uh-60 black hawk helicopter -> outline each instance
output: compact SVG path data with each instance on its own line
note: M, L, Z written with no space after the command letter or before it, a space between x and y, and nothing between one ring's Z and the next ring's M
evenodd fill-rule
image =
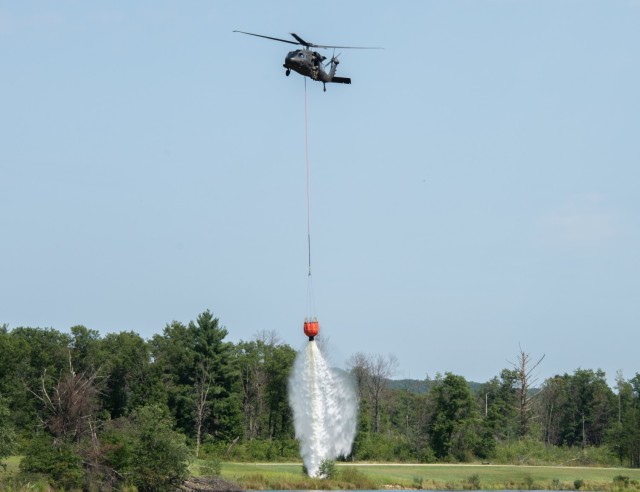
M351 79L347 77L337 77L335 74L339 63L338 58L339 54L335 56L335 49L383 49L379 47L361 47L347 46L317 45L306 41L294 33L290 33L295 41L235 30L237 32L249 35L273 40L291 44L304 46L303 48L292 51L287 54L284 64L285 73L288 77L292 70L315 81L322 81L325 93L326 91L326 83L334 83L351 84ZM324 64L326 57L310 48L330 49L334 49L334 54L328 63ZM328 67L329 71L324 70Z

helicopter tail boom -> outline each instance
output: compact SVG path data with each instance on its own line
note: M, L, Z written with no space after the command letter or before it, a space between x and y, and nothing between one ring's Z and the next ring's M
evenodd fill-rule
M338 77L334 76L330 81L332 83L338 83L347 84L351 84L351 79L346 77Z

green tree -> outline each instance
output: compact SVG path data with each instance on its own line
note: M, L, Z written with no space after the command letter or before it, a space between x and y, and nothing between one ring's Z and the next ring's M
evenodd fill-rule
M429 426L430 444L438 459L453 459L465 461L471 458L475 454L480 456L488 454L489 450L483 449L487 444L483 438L485 433L475 399L464 377L448 373L437 383L430 393L430 398L432 406L432 416Z
M430 455L429 445L426 434L423 430L421 410L425 407L426 396L404 388L391 390L391 395L388 409L389 413L389 417L390 429L397 443L405 442L404 450L407 454L403 456L399 455L398 458L404 461L413 460L424 461Z
M203 422L203 427L206 432L216 437L224 439L231 439L241 436L242 432L239 391L239 372L233 356L234 349L233 344L224 341L228 333L227 329L219 325L219 318L214 318L212 313L208 310L198 316L196 320L189 323L189 331L192 335L195 342L194 346L196 367L205 367L211 382L211 389L207 403L209 408L209 418Z
M604 372L600 370L595 371L591 370L578 369L571 375L567 374L555 376L546 380L542 389L543 398L541 415L547 442L557 445L584 446L598 445L602 442L605 432L618 416L616 397L608 386Z
M187 326L175 321L165 327L162 335L156 335L152 341L152 353L164 380L167 391L167 403L176 420L178 428L188 435L197 438L198 430L222 440L232 439L242 434L242 422L239 372L235 364L233 344L223 341L228 333L213 316L210 311L205 311ZM202 392L208 386L201 417L206 414L206 418L198 418L198 407Z
M89 329L82 325L77 325L70 328L71 335L70 340L70 347L75 369L80 372L85 371L89 371L94 372L102 362L102 358L99 356L100 344L100 335L98 331Z
M516 387L518 376L516 371L508 369L503 369L500 374L500 378L496 377L481 386L478 391L478 398L486 426L491 432L496 442L507 441L519 435L519 418L518 405L519 401L518 394Z
M195 382L195 372L196 364L193 338L186 325L177 321L165 325L162 335L155 335L151 342L152 348L151 352L157 368L160 372L167 395L167 404L175 419L177 427L184 433L188 435L193 435L194 423L194 397L193 390Z
M1 463L1 460L11 455L15 447L16 437L13 424L10 419L10 412L7 404L7 400L0 395L0 466L7 468L5 464Z
M637 374L631 379L625 382L621 377L618 381L619 400L618 405L618 417L606 433L605 438L605 442L611 446L615 451L620 461L621 465L625 464L631 467L640 468L640 374L636 373Z
M244 417L244 436L248 439L288 440L293 438L292 417L291 410L288 404L288 396L287 392L288 380L296 354L294 349L287 345L280 344L275 333L271 332L259 332L255 340L248 342L240 342L235 348L235 355L240 375L240 383L242 398L242 406Z
M31 391L37 391L43 384L42 377L45 376L44 384L49 388L55 384L55 380L59 375L68 370L69 362L69 336L52 329L19 327L10 331L4 326L0 331L0 393L8 399L11 410L11 418L15 425L17 431L29 433L37 427L38 423L37 415L39 406L37 399L33 398Z
M241 342L236 347L236 355L237 363L240 373L240 386L242 393L242 404L244 428L244 437L249 440L264 437L267 426L266 419L266 388L269 376L265 366L266 355L263 344L259 341Z
M106 388L102 395L103 405L113 419L127 415L137 407L147 404L165 404L167 400L167 392L163 385L160 368L152 362L151 347L138 333L130 332L108 333L100 342L95 352L95 365L100 367L100 374L106 381Z
M277 345L271 347L268 353L268 357L265 361L266 371L269 376L266 390L268 414L268 431L269 439L287 440L293 437L293 421L291 409L288 402L288 380L292 369L296 354L295 350L288 345Z

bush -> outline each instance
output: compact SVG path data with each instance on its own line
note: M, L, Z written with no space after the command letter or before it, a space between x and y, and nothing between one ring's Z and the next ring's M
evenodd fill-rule
M419 456L419 461L425 463L435 463L437 460L437 456L436 458L435 454L432 449L428 446L426 446L422 451Z
M421 459L414 445L403 436L388 436L380 434L371 434L362 436L358 439L357 443L353 450L353 454L356 459L360 461L414 462ZM425 456L434 456L432 450L428 448L424 451ZM425 458L424 461L429 461Z
M613 476L613 481L616 486L621 487L628 488L630 482L630 478L628 476L618 475L614 477Z
M113 422L104 439L110 444L106 462L121 476L125 477L126 481L136 486L139 491L160 491L173 489L187 478L190 454L185 442L185 436L172 430L171 422L164 408L157 405L139 407L131 415L129 419L119 419Z
M531 490L535 489L535 484L534 480L532 476L527 474L524 478L524 483L527 490Z
M359 490L375 490L379 487L375 483L362 472L357 469L353 467L342 467L338 477L342 481L352 485L354 489Z
M25 456L20 465L21 472L28 473L43 474L54 487L73 489L81 486L83 478L82 459L75 451L71 443L56 442L52 436L44 435L31 441L25 451Z
M10 491L48 492L52 491L50 482L40 474L20 473L22 474L5 476L0 481L0 490L9 492Z
M335 479L337 472L335 461L327 459L322 460L319 466L317 476L324 479Z
M222 466L220 461L216 459L211 460L203 461L198 464L200 475L210 477L219 477L221 474L221 470Z
M577 491L578 490L584 485L584 481L581 479L578 479L574 480L574 487Z
M567 464L582 466L598 465L603 466L612 466L616 464L615 456L608 446L590 447L583 449L579 447L564 447L549 445L533 439L527 438L521 440L517 439L499 443L496 448L493 463L521 465L544 465Z
M200 457L204 459L220 459L224 461L249 462L264 461L290 461L299 459L299 447L298 442L294 439L261 440L263 439L241 440L234 444L228 442L214 441L208 434L203 438L203 443L200 449Z
M480 478L478 474L473 474L467 478L467 484L469 489L474 490L478 490L481 488L480 483Z

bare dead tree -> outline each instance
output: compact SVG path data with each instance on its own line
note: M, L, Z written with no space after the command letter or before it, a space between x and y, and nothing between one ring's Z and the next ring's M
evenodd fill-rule
M545 356L544 354L533 364L530 354L526 353L519 345L519 352L515 363L509 362L513 367L517 373L519 385L517 389L519 398L519 412L520 418L519 435L521 439L526 436L529 426L531 403L533 396L529 394L531 387L537 382L537 378L533 373Z
M95 440L95 427L94 422L97 409L98 383L99 378L98 371L76 373L73 367L70 352L69 353L69 371L56 380L53 388L47 387L47 377L46 369L40 379L40 387L36 390L28 389L43 404L42 424L55 436L62 439L77 442L84 436L89 435Z
M281 343L280 335L274 330L267 330L263 329L256 332L254 338L257 342L261 342L270 347L274 347Z
M195 455L198 459L201 440L203 423L210 413L210 409L208 405L208 396L212 386L213 378L209 366L209 361L204 360L196 367L196 378L194 388L196 395L195 401L196 411L196 448Z
M258 362L248 364L240 368L241 376L241 383L243 394L243 410L246 427L246 437L249 439L260 437L262 433L262 417L264 412L265 400L265 393L268 381L268 376L263 364Z
M366 354L358 352L349 357L346 364L350 372L355 380L359 398L360 401L364 401L367 382L369 375L369 362Z
M384 397L387 391L389 378L393 377L396 373L398 365L398 361L396 357L390 354L386 358L379 354L372 357L369 370L370 376L368 380L368 387L373 403L375 426L375 432L380 433L380 424L381 408Z
M368 401L373 412L374 430L377 434L380 430L381 407L388 387L388 380L395 375L398 364L397 358L391 354L386 357L380 354L374 355L369 355L358 352L352 355L347 361L347 366L355 379L360 401Z

